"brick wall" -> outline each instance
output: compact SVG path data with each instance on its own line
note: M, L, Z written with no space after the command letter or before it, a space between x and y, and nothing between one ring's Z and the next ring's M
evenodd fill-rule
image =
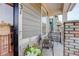
M65 22L64 25L64 55L69 56L79 56L79 22Z
M11 36L10 29L10 25L9 25L5 23L1 23L0 26L0 55L4 56L8 55L12 55L11 52L12 54L11 43Z

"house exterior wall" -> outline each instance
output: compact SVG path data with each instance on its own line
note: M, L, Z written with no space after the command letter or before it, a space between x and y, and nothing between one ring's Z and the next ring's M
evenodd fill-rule
M23 54L24 52L25 47L26 48L28 44L33 43L37 43L38 39L37 41L39 35L41 34L41 5L38 4L34 5L36 4L31 4L25 3L27 4L22 4L19 6L23 9L20 10L21 13L19 19L20 17L19 24L19 55L25 55ZM22 26L21 27L21 25L22 25Z

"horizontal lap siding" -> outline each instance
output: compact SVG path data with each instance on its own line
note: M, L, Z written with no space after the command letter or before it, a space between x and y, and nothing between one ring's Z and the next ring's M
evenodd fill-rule
M22 13L23 11L22 16L22 33L23 37L22 35L23 38L31 37L37 35L39 35L41 32L41 11L36 10L38 9L35 8L38 8L39 10L38 6L34 7L30 4L23 4L23 9ZM41 7L40 9L41 10Z

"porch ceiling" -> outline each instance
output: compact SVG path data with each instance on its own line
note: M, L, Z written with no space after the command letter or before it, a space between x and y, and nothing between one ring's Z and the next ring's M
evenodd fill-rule
M63 12L67 12L71 10L69 8L73 9L72 8L71 6L70 8L71 5L74 6L70 3L43 3L42 5L46 8L48 12L48 16L59 15L65 13Z

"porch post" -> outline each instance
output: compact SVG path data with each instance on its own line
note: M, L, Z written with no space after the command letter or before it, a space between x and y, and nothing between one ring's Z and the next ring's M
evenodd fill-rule
M63 13L62 18L63 23L64 22L67 21L67 13Z
M18 3L14 3L13 6L13 20L14 32L13 36L14 40L13 38L14 46L14 56L18 56L18 18L19 14L18 11L19 13Z

